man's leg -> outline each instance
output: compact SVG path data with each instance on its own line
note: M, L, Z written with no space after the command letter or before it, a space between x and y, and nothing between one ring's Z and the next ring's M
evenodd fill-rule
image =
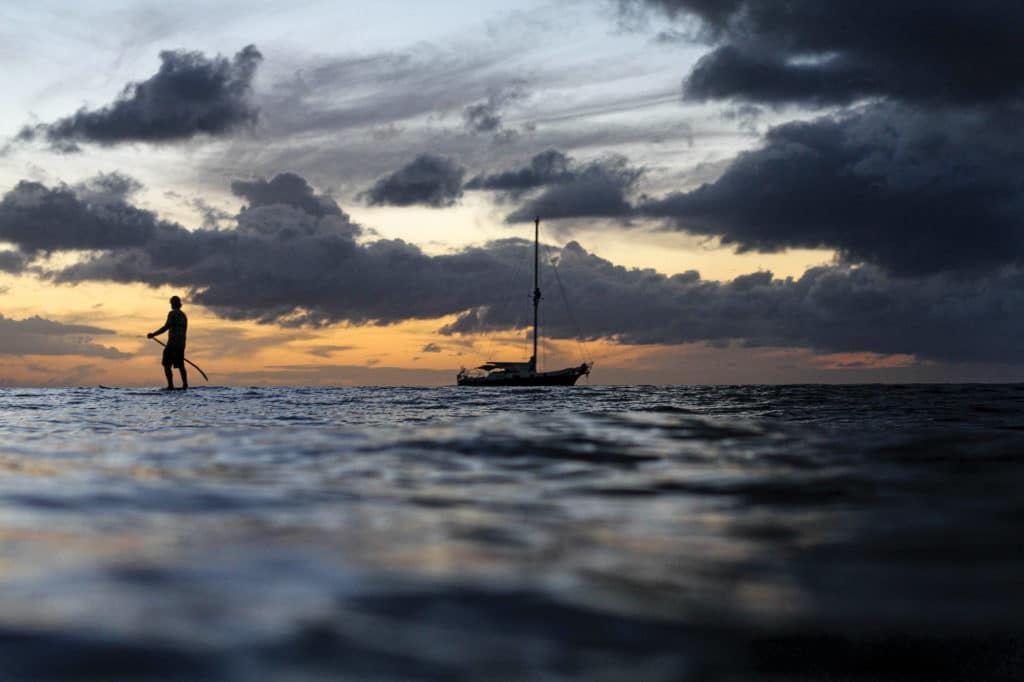
M179 370L182 382L182 389L188 389L188 383L186 369L183 363L179 368Z
M167 382L167 389L173 389L173 383L172 368L170 363L163 365Z

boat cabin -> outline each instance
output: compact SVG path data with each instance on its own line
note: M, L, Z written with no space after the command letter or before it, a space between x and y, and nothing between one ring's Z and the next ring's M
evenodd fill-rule
M489 361L482 365L470 370L463 369L460 373L460 377L485 378L498 381L506 379L531 377L536 373L534 358L527 362L509 362Z

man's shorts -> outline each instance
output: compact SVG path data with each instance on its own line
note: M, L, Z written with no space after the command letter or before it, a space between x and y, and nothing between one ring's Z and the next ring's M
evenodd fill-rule
M178 347L168 346L163 349L162 365L177 368L184 368L184 347Z

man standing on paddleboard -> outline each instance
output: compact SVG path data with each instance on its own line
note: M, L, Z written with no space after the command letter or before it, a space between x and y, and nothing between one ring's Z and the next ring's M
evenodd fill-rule
M171 296L170 301L171 309L168 314L167 319L163 327L147 335L148 338L153 338L165 332L169 332L167 343L163 351L162 363L167 381L167 390L173 390L172 367L178 367L182 382L182 389L188 389L188 383L184 356L186 343L187 317L181 309L181 299L177 296Z

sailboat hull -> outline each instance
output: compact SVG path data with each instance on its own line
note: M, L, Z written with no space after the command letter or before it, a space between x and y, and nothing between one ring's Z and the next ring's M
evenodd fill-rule
M590 368L587 363L580 366L561 370L546 372L540 372L527 375L503 376L494 373L484 376L459 376L456 383L461 386L482 386L505 387L528 386L573 386L581 376L589 374Z

